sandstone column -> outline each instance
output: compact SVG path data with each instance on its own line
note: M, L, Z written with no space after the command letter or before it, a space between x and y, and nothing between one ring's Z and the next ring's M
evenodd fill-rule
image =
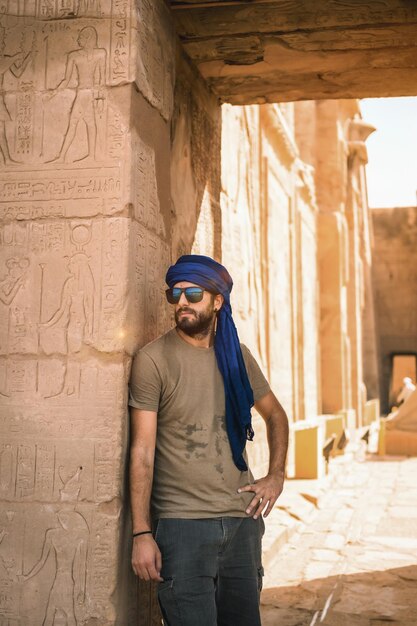
M1 212L0 301L0 587L0 616L11 624L126 625L138 623L137 596L129 562L130 527L123 507L126 496L124 481L128 428L126 383L129 370L129 351L166 328L168 320L161 290L163 273L170 260L169 149L175 50L168 9L162 0L54 1L9 2L0 27L1 80L3 89L0 95L0 208ZM142 619L153 610L142 601Z
M356 115L348 121L347 134L349 155L348 162L347 204L346 209L349 232L349 261L350 265L348 287L348 330L350 339L351 351L352 405L356 412L357 425L361 425L363 405L366 398L363 386L363 314L365 307L365 263L369 262L365 255L367 242L365 237L368 233L367 225L368 213L367 208L366 187L364 183L364 165L368 162L365 140L376 129ZM374 342L375 346L375 335L373 335Z
M321 392L322 412L333 413L350 407L349 356L350 348L347 333L347 307L346 286L348 278L348 244L345 211L346 197L346 156L343 138L340 104L336 101L296 103L296 136L302 158L314 167L314 177L316 189L317 203L319 210L317 236L320 320Z

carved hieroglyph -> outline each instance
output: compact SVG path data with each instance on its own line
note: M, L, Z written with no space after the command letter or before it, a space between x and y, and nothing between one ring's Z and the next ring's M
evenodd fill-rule
M55 624L59 617L66 623L81 624L91 615L111 616L114 610L108 590L116 586L117 562L118 505L103 515L98 508L100 502L115 502L120 492L120 455L123 449L123 435L115 420L124 414L126 399L126 369L122 354L108 359L101 353L121 350L126 287L119 277L125 273L122 253L127 241L126 219L118 218L92 220L5 223L1 230L2 243L0 393L0 497L3 502L0 512L0 527L5 533L0 549L0 557L9 567L0 571L2 589L4 584L10 593L0 606L0 616L21 623ZM31 604L34 597L40 598L35 609Z

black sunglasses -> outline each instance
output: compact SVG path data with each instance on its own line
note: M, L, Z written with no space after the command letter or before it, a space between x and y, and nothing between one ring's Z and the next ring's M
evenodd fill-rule
M191 287L181 288L176 287L172 288L166 290L166 298L170 304L178 304L183 292L189 303L196 303L200 302L203 298L204 293L204 289L200 287L195 287Z

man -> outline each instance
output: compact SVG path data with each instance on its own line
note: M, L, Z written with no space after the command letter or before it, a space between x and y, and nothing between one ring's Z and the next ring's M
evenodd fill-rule
M140 579L159 581L158 596L165 624L172 626L260 626L259 595L262 583L261 542L264 526L262 517L269 514L282 490L288 437L287 417L248 349L239 343L231 312L230 297L233 282L225 267L205 255L184 255L169 269L166 276L168 301L175 307L176 327L138 352L134 360L130 385L130 405L132 409L132 436L130 475L133 530L132 566ZM250 410L252 404L265 420L270 455L268 475L255 481L247 465L245 442L253 437Z

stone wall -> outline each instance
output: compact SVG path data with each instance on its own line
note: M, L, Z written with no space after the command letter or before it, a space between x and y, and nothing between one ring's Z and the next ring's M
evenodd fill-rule
M10 3L3 9L0 33L2 82L0 125L1 186L0 379L1 426L0 461L0 621L27 626L44 623L88 625L137 624L138 616L154 613L148 592L139 598L130 566L130 522L127 514L125 476L128 437L127 386L131 351L166 329L170 321L163 297L163 275L171 259L170 144L176 44L168 10L163 2L116 0L112 2Z
M182 254L208 254L221 261L220 168L221 112L218 101L209 91L198 73L190 64L178 46L174 112L172 120L171 169L172 255L174 260Z
M374 129L361 119L358 101L325 101L295 103L295 131L301 157L314 168L314 179L319 210L317 243L319 264L320 306L321 394L323 413L330 413L353 409L356 415L349 426L361 425L364 400L378 396L376 342L372 287L370 278L371 264L371 235L369 211L367 204L364 165L367 161L365 139Z
M318 382L318 341L316 211L313 186L309 170L300 159L294 140L293 117L293 105L286 105L285 116L280 107L273 105L242 107L223 106L222 159L222 259L234 278L232 301L234 316L241 340L248 346L261 365L274 391L284 406L292 421L316 416L319 411ZM248 447L255 472L260 475L267 470L268 456L262 421L255 416L256 439Z
M417 238L417 207L381 209L372 209L372 218L374 233L373 277L375 292L375 304L379 343L381 399L382 411L386 413L389 409L389 390L391 374L391 354L417 354L417 266L416 262Z

